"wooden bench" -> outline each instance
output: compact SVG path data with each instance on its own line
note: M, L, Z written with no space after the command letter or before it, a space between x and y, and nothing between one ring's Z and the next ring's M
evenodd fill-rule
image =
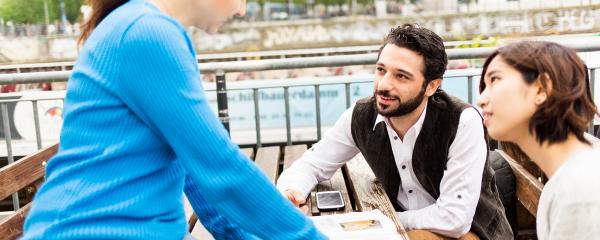
M355 211L368 211L374 209L379 209L396 223L398 231L407 239L404 229L395 213L391 204L380 183L376 181L372 172L362 157L358 155L336 173L332 179L319 184L314 191L338 190L342 192L347 207L343 210L334 212L319 212L314 203L314 198L309 197L308 202L311 215L336 214ZM19 190L33 185L35 193L43 181L45 172L45 164L57 151L59 145L53 145L21 159L0 169L0 199L4 199ZM307 145L295 145L293 146L284 146L266 147L255 149L242 149L262 170L274 184L282 169L291 165L307 149ZM10 212L0 220L0 235L2 239L17 239L22 233L22 227L32 203L27 204L15 212ZM186 203L186 215L190 224L189 231L196 237L200 239L213 239L200 224L196 224L198 220L188 203Z
M57 151L59 145L54 145L36 153L21 159L12 164L6 166L0 169L0 199L3 199L20 190L33 184L36 192L42 182L45 173L44 168L45 164ZM3 239L15 239L22 234L22 227L26 216L31 206L31 202L24 206L10 215L0 220L0 237Z
M310 211L310 215L336 214L354 211L367 211L375 209L379 209L395 222L399 233L408 239L403 227L393 209L391 203L381 185L375 178L372 172L362 156L359 154L336 173L331 180L320 183L315 189L307 201ZM43 181L45 164L57 151L59 145L54 145L22 159L0 169L0 199L4 199L13 193L29 186L35 192ZM522 224L525 214L536 216L539 197L543 188L544 176L535 165L509 148L505 151L496 150L507 160L515 175L517 183L517 198L522 208L518 215L519 225ZM255 149L242 149L264 172L274 184L282 170L288 167L306 151L308 146L304 145L294 145L292 146L282 146L266 147ZM15 239L22 234L22 227L30 207L30 202L17 211L0 214L0 236L4 239ZM342 192L346 207L343 211L331 212L319 212L314 203L314 191L338 190ZM196 237L200 239L212 239L209 233L199 224L197 219L188 203L186 203L186 215L189 220L189 231ZM587 135L586 136L596 147L600 147L600 140ZM535 236L535 229L530 235ZM535 225L535 218L531 218L529 222L533 219Z
M508 162L514 173L516 181L516 196L518 201L517 212L517 224L519 228L517 239L528 239L537 238L535 227L539 200L544 186L548 179L540 169L522 152L513 144L502 143L504 150L495 149ZM584 137L591 143L593 148L600 148L600 140L592 135L585 133Z

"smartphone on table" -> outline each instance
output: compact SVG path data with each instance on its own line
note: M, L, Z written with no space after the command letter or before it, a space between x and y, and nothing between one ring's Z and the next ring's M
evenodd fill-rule
M317 208L321 211L336 211L343 210L345 206L342 196L341 192L339 191L325 191L321 192L317 192L316 194L316 198Z

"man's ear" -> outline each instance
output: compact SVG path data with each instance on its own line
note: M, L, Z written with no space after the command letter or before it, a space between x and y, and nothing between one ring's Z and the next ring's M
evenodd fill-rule
M428 97L432 96L437 90L441 85L442 81L442 79L434 79L428 83L425 91L425 95Z
M546 73L542 73L544 74L540 74L533 84L536 89L536 93L535 104L539 105L543 104L551 93L553 87L552 80L548 74Z

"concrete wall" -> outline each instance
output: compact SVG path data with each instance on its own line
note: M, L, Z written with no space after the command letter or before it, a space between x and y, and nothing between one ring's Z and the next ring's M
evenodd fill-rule
M519 11L506 11L403 17L389 17L385 18L361 17L322 21L323 20L312 20L285 22L255 23L242 23L228 26L216 34L209 35L201 31L189 31L199 53L247 51L278 49L291 49L356 45L379 44L392 27L404 23L418 23L440 34L445 40L470 39L478 35L498 37L508 37L532 35L546 35L570 33L600 32L600 4L591 6ZM76 42L74 38L62 38L46 39L30 38L8 39L0 37L0 54L5 58L16 62L61 60L75 58L77 54ZM428 0L434 2L439 0Z

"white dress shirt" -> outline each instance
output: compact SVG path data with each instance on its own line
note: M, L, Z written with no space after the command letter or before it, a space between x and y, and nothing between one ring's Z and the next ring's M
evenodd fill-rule
M408 211L397 213L402 223L407 230L420 229L432 231L446 236L458 238L469 231L479 198L483 171L486 158L487 148L484 138L484 132L481 117L474 108L467 108L461 114L455 139L450 146L447 166L440 184L440 196L436 201L421 185L415 175L412 165L412 155L414 146L423 124L427 110L425 109L418 120L406 133L403 139L398 136L385 117L378 115L374 125L383 121L386 125L395 161L402 180L396 201ZM295 189L307 196L314 187L320 182L330 179L338 169L360 152L352 138L351 125L353 106L344 112L332 128L325 134L323 139L314 145L299 159L281 174L277 184L279 190Z

